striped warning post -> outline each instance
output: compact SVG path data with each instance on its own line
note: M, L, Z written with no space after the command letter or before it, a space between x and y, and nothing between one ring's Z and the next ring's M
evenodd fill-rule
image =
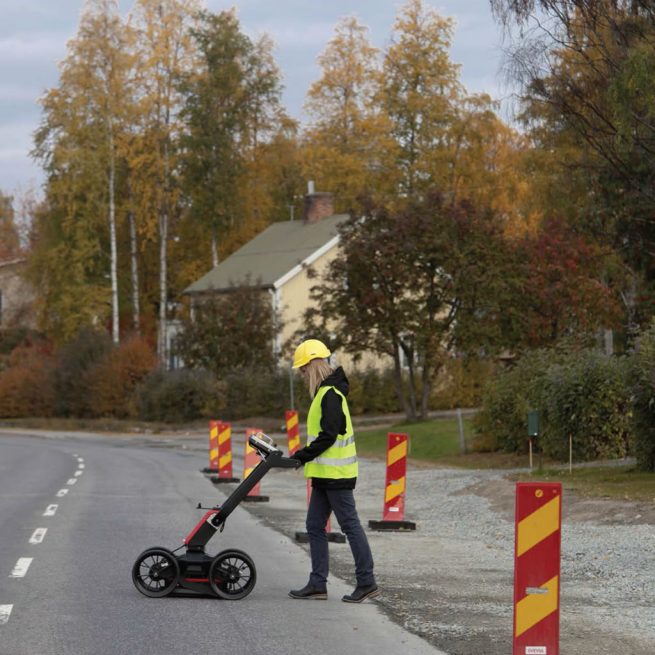
M517 483L516 492L514 614L513 655L559 655L560 560L561 546L561 504L562 492L561 483Z
M218 435L217 439L218 443L218 475L211 477L211 481L214 483L239 482L238 478L233 477L231 435L232 429L230 423L218 422Z
M219 421L211 420L209 422L209 466L201 470L203 473L212 474L218 474L218 431Z
M261 460L255 449L249 444L249 437L262 431L260 429L252 428L247 428L245 435L244 469L243 478L245 480ZM269 497L260 494L261 490L261 481L259 481L248 493L244 498L244 502L269 502Z
M328 517L326 525L326 533L328 541L336 543L346 543L345 535L341 532L332 532L331 529L330 517ZM296 541L302 543L306 543L310 540L307 532L295 532ZM307 506L309 506L312 492L311 479L307 479L307 493L306 498L307 502Z
M287 410L285 413L285 421L288 439L288 455L289 457L295 453L300 447L300 438L299 429L298 412L295 410Z
M383 510L383 519L379 521L369 521L369 527L374 530L389 531L416 530L416 523L404 520L406 484L407 457L409 438L407 434L401 433L388 433L387 444L387 458L385 488L385 496Z

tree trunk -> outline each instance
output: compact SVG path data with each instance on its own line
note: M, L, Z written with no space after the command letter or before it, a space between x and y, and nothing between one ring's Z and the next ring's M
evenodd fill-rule
M217 267L219 263L218 247L217 240L217 232L215 227L213 227L211 235L211 248L212 264L213 268Z
M163 183L163 197L160 203L159 212L160 259L159 327L158 354L161 364L164 368L168 369L167 336L167 248L169 221L168 192L169 160L168 144L165 140L163 151L164 178Z
M159 358L161 363L164 368L168 368L167 345L167 249L168 227L168 212L166 206L160 208L159 224L160 242L160 250L159 254L160 258L159 301L159 329L158 352Z
M412 417L417 418L417 399L416 376L414 366L414 358L415 350L411 345L405 346L402 339L398 342L407 361L408 371L408 401L411 408ZM401 372L401 380L402 378L402 370Z
M415 408L412 407L405 394L402 387L402 370L398 348L396 348L394 354L394 385L398 399L402 407L408 421L416 420L416 415Z
M420 418L424 420L428 418L429 404L429 400L431 389L431 384L430 365L428 360L425 359L421 374L422 389L420 413Z
M409 402L411 406L412 410L412 415L417 418L417 400L416 377L414 369L413 356L413 351L412 354L412 358L408 358L408 386Z
M128 192L130 207L128 214L128 218L130 238L131 284L132 282L132 308L133 316L132 321L134 330L138 335L140 332L140 312L139 289L138 254L136 224L134 213L132 206L132 190L131 185L128 180Z
M109 129L109 181L108 185L109 197L109 213L110 247L111 254L110 261L111 289L112 321L112 339L115 344L120 342L119 329L118 281L117 276L117 252L116 229L115 204L115 157L114 146L113 127L110 122Z

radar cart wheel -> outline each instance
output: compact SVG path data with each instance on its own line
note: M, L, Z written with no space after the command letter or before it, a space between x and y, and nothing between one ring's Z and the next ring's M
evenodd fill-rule
M132 571L132 578L136 589L146 596L154 598L167 596L174 591L178 584L180 571L178 562L175 556L170 550L158 547L148 549L141 554L134 563Z
M252 559L245 553L235 549L219 552L212 562L209 571L209 584L216 595L223 599L234 600L242 599L250 593L256 584L256 570Z

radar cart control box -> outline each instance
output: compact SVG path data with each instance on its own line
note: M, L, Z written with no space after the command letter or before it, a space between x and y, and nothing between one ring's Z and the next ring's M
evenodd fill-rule
M245 552L235 549L225 550L212 557L204 551L207 544L217 531L223 531L227 518L271 468L297 468L301 465L298 460L286 457L267 435L260 432L249 437L249 442L261 458L260 462L229 496L221 506L203 508L198 503L198 509L207 509L206 513L185 539L183 545L173 551L162 547L149 548L139 555L132 568L132 579L138 591L149 597L162 597L181 591L205 595L210 594L224 599L237 600L246 597L254 588L256 581L256 569L253 561Z

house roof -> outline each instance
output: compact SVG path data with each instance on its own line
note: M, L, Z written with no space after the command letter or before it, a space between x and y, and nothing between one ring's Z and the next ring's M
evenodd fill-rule
M300 220L273 223L254 238L184 290L184 294L198 294L213 291L223 291L250 278L250 283L265 288L278 288L338 243L338 226L348 219L348 215L339 214L324 218L313 223L306 223Z

